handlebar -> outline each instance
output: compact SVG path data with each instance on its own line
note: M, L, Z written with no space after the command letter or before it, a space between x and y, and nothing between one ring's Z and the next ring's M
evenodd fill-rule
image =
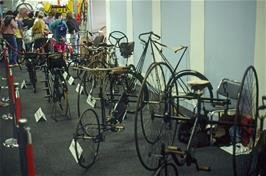
M108 39L108 40L110 43L112 45L118 48L120 47L121 43L128 43L128 39L127 37L123 32L119 31L114 31L110 33ZM123 42L122 39L126 40Z
M153 32L151 31L149 32L141 33L138 38L140 38L138 39L144 43L146 43L146 42L143 38L142 40L142 36L147 35L149 35L149 38L153 36L155 36L157 41L158 40L161 38L161 37Z

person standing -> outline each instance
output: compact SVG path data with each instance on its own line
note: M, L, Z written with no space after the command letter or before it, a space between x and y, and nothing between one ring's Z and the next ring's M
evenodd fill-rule
M1 23L0 30L2 34L4 39L8 42L8 49L9 61L10 65L17 65L17 43L15 34L18 27L18 26L12 11L7 11L6 15L2 22Z
M52 33L55 40L55 45L54 47L55 51L60 52L65 52L66 48L66 43L65 45L66 37L66 36L68 29L66 24L62 17L62 13L57 12L55 16L55 21L51 24L50 28Z
M41 10L38 14L38 17L36 21L32 27L32 33L34 44L34 50L41 49L43 53L44 51L47 52L45 45L47 40L47 36L49 32L48 26L45 23L43 19L44 15L44 14Z
M68 29L68 31L70 35L70 42L72 46L73 50L74 53L78 54L79 52L79 26L76 20L73 16L73 13L72 12L68 12L66 16L66 22Z
M29 12L27 16L24 18L22 22L23 22L23 27L25 31L24 32L24 38L25 48L27 52L32 50L32 43L33 45L32 36L32 27L34 23L34 21L33 16L34 16L33 12Z
M45 23L46 23L50 30L50 26L54 21L55 20L54 17L56 13L56 12L53 8L48 14L48 16L44 18Z
M18 50L20 52L24 51L23 50L23 27L22 16L16 11L15 10L14 15L16 18L17 26L15 36L16 34L16 38Z

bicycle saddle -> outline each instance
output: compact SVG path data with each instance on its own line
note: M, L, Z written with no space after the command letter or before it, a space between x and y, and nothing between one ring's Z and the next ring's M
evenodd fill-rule
M190 80L192 81L188 81L188 85L190 86L192 90L196 91L200 91L207 87L210 83L208 80Z

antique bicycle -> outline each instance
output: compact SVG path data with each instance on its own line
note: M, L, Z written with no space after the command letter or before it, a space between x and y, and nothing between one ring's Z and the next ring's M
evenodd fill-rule
M105 87L105 79L108 77L127 77L127 75L130 71L129 67L98 68L91 68L82 66L77 68L95 75L95 77L99 82L100 115L92 108L88 108L83 112L79 118L74 136L76 156L78 160L79 165L84 168L89 168L94 164L98 154L101 142L104 142L106 132L117 132L123 130L125 127L124 121L127 113L128 99L127 91L128 90L124 89L119 98L115 103L106 98L106 94L104 93ZM110 109L106 111L106 105ZM111 87L115 85L110 84ZM125 80L124 84L127 84Z
M239 95L236 107L236 114L233 121L213 121L208 118L208 112L205 108L205 104L220 105L227 107L228 99L216 99L211 97L209 92L210 82L206 79L199 79L199 77L195 77L197 81L191 81L195 79L182 79L170 69L169 64L163 63L155 63L150 66L144 79L142 84L145 85L145 92L148 88L149 95L147 99L142 96L142 90L139 94L137 108L141 109L135 113L135 137L138 156L142 165L149 170L157 170L160 166L160 148L162 143L166 144L166 148L176 151L176 155L172 155L177 166L196 164L198 170L210 171L210 167L199 167L196 159L192 154L197 146L197 134L204 130L207 124L219 124L228 125L231 132L232 144L233 148L231 146L234 175L242 175L248 172L249 165L251 161L244 155L254 149L257 124L258 90L258 83L256 71L252 66L248 67L244 74L239 91ZM192 123L189 139L187 143L183 144L177 141L176 138L179 124L183 122ZM196 100L196 107L193 112L184 113L184 104L181 104L181 99L190 100ZM166 84L155 82L151 84L152 76L156 71L162 74L161 78ZM169 75L167 80L164 75ZM238 150L244 146L242 151ZM224 112L228 109L224 108ZM146 85L153 85L152 87Z

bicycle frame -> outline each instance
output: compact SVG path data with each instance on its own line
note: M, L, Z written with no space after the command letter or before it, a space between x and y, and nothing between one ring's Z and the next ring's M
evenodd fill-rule
M146 32L148 33L143 33L139 35L139 39L143 44L144 42L144 49L138 62L136 68L136 70L140 73L142 72L144 63L148 48L149 48L150 45L152 57L153 58L153 62L156 62L155 55L155 51L157 51L164 62L166 62L174 72L175 73L182 59L188 48L187 46L183 46L179 48L174 51L176 53L179 51L183 50L183 51L175 67L173 67L171 63L169 61L164 55L161 48L159 47L169 48L168 46L157 41L157 39L158 41L161 37L156 34L152 32ZM148 37L146 41L140 37L145 36L143 35L148 35Z

